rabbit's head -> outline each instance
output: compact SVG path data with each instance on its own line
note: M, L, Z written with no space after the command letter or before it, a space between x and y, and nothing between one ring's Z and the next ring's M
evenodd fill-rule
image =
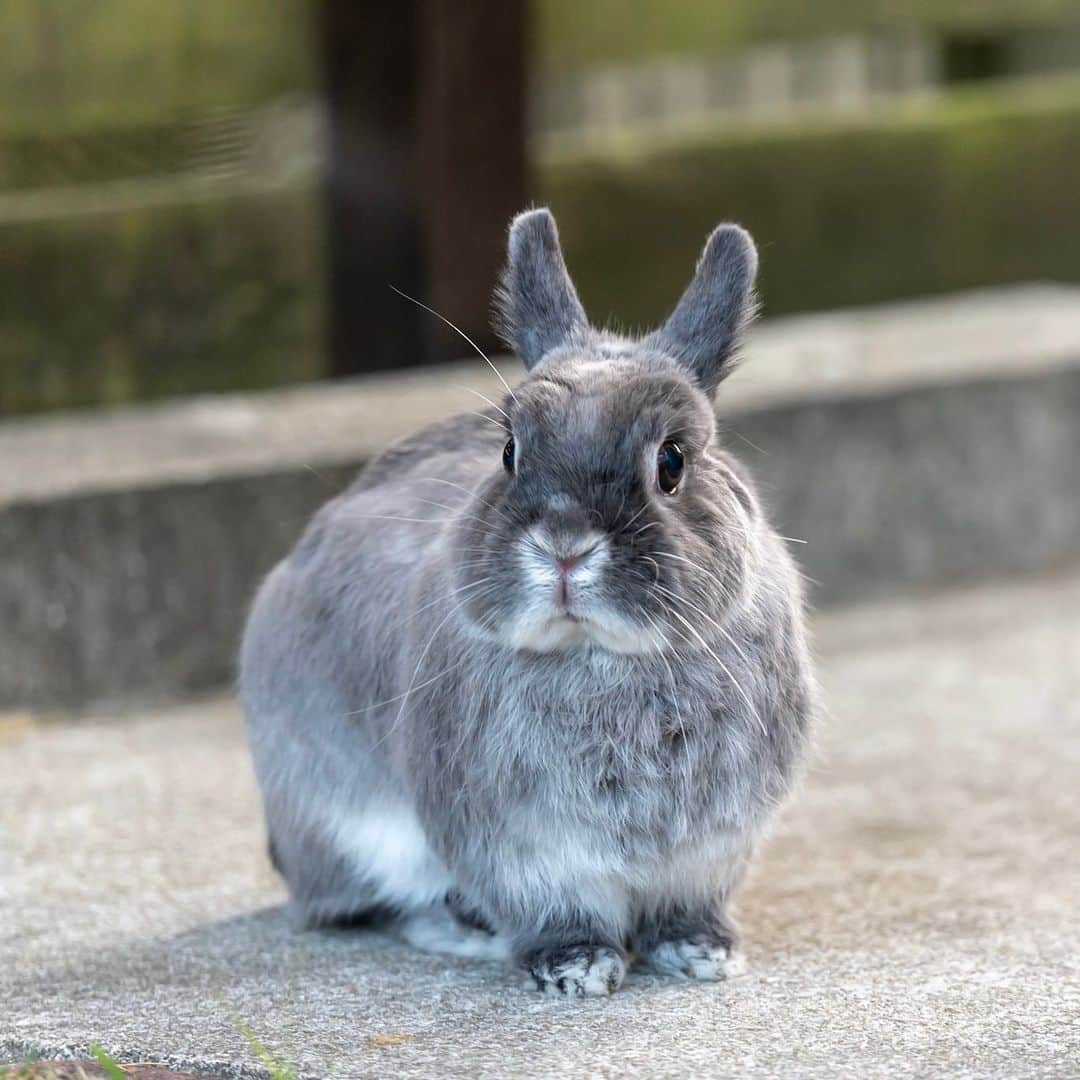
M470 622L478 632L511 648L544 652L592 646L623 653L645 653L675 641L704 642L739 596L753 555L756 513L752 498L719 452L712 402L717 386L731 370L740 333L752 315L756 252L750 236L738 226L722 225L710 235L690 285L663 327L637 342L591 329L566 270L553 217L543 208L518 215L510 229L508 264L498 298L503 332L522 357L529 374L493 415L506 426L506 440L463 518L456 539L459 576Z

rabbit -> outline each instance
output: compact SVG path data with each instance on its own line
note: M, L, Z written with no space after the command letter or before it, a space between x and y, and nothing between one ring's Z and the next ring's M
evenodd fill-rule
M722 224L710 235L690 284L662 328L635 340L591 328L566 269L552 213L536 208L513 219L497 305L500 331L522 359L527 377L487 411L454 416L390 446L364 468L350 488L319 510L292 553L272 571L257 594L241 645L240 688L274 863L288 884L292 914L300 926L385 922L420 947L514 961L538 990L575 997L610 994L621 985L631 960L654 972L707 981L738 974L744 964L730 902L762 830L797 777L817 708L799 571L762 511L749 477L720 445L712 399L735 363L740 336L754 312L755 246L741 227Z

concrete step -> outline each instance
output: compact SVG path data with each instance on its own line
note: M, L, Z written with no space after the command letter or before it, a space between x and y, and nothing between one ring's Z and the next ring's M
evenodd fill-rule
M100 699L182 695L228 683L239 631L256 582L288 548L313 510L342 487L366 459L400 435L454 411L482 407L475 394L498 398L500 382L479 358L459 365L257 395L200 399L153 407L8 422L0 426L0 708L28 705L76 708ZM719 404L728 442L757 473L781 533L807 542L798 548L819 606L882 594L900 587L1035 571L1080 554L1080 288L1029 285L921 302L777 320L757 327L747 348L747 363L722 390ZM512 381L521 374L514 362L500 365Z
M131 717L53 723L7 717L0 735L0 1065L37 1048L43 1057L85 1057L93 1041L117 1058L221 1077L256 1076L256 1056L236 1017L278 1058L310 1077L726 1077L1067 1076L1080 1058L1080 862L1075 858L1080 825L1080 567L1067 574L838 609L815 620L823 683L832 715L803 790L789 807L740 899L751 973L724 985L695 985L635 974L613 999L569 1002L537 996L502 966L427 956L371 932L292 934L280 907L284 895L267 862L258 800L235 704L220 699Z

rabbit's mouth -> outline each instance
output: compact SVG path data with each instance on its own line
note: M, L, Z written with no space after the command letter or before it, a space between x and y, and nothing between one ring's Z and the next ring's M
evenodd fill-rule
M520 618L513 626L510 636L514 647L525 651L544 653L566 652L597 647L614 653L641 654L649 652L654 646L646 631L627 620L603 611L585 613L578 609L562 609L551 609L544 615Z
M533 620L519 626L514 636L517 647L527 651L544 653L563 652L588 645L593 639L591 623L584 616L566 611L553 611L545 618Z

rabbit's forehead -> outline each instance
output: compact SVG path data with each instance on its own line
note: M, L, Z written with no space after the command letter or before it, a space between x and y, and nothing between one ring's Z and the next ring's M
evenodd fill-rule
M519 392L519 406L514 419L515 431L523 437L610 443L627 437L633 439L664 438L672 425L703 429L708 423L709 410L706 402L677 371L605 359L580 362L543 371L523 385Z

